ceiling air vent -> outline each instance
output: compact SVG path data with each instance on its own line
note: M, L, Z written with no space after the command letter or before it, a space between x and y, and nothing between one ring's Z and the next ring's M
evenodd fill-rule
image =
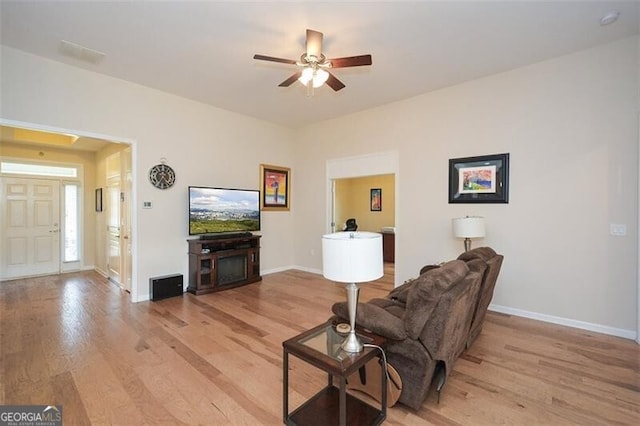
M60 41L60 47L59 49L61 53L89 63L97 64L99 62L105 57L105 53L85 47L75 43L64 40Z

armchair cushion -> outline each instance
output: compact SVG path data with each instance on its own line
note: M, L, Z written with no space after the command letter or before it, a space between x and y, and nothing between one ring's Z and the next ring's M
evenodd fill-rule
M409 290L411 287L411 285L415 279L412 279L395 288L388 293L388 298L402 303L402 304L406 304Z
M492 248L488 247L479 247L463 253L459 255L457 259L467 261L475 259L479 259L487 261L498 255Z
M358 303L356 314L356 325L375 332L375 333L390 339L397 340L404 340L407 336L402 318L397 317L386 309L376 304L376 302L382 301L386 302L386 300L380 299L375 299L367 303ZM333 305L332 308L333 313L342 318L349 318L348 310L348 306L346 302L341 302Z
M413 284L416 279L413 279L406 282L390 291L388 298L399 301L400 302L406 304L409 291ZM420 269L420 276L432 270L438 268L442 265L427 265Z
M442 267L430 270L413 281L408 293L405 318L405 326L408 336L412 339L418 339L424 327L441 297L441 295L463 278L470 271L464 261L454 260L444 264Z
M472 262L477 262L481 261L485 263L486 267L475 307L467 344L469 348L479 334L482 328L487 309L492 299L496 283L501 267L503 260L503 256L497 254L491 247L478 247L462 254L457 258L464 261L471 267Z

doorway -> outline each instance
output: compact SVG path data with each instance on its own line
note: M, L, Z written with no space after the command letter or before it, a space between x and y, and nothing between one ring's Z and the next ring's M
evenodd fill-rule
M382 232L384 228L393 228L394 234L394 252L398 244L400 234L396 231L399 229L398 212L399 199L398 194L399 179L398 164L398 151L391 151L360 156L328 160L327 165L327 232L342 231L342 223L337 222L341 220L338 216L343 214L336 188L336 182L343 180L351 180L357 185L364 185L359 191L360 200L357 204L363 204L358 211L367 212L370 216L363 222L365 229L359 226L358 230L363 230L375 232ZM382 190L382 210L380 211L370 205L372 193L370 189L381 189L377 186L372 186L376 176L384 176L391 181L393 196L385 203L385 192ZM397 286L396 262L397 258L394 254L394 263L385 262L385 276L388 270L393 286ZM382 217L374 215L384 212L392 211L393 225L377 221Z
M58 223L58 264L64 264L56 269L32 269L31 275L41 275L78 270L94 269L107 277L108 250L107 245L106 209L102 213L102 201L107 205L106 158L115 152L122 152L121 183L118 199L124 201L119 204L120 228L125 231L120 233L118 281L123 288L130 291L132 301L137 301L138 293L132 286L136 272L134 243L135 231L135 207L134 163L135 149L132 141L117 141L109 137L70 130L0 119L0 141L4 157L15 159L27 159L37 161L69 162L72 157L84 168L84 182L76 184L78 230L83 235L74 240L74 251L67 248L67 236L61 235L68 212L68 206L53 208L59 215L64 213L65 217L52 218L52 224ZM9 248L6 233L0 228L1 257L0 255L1 278L8 264L5 257L12 256L11 262L18 261L20 256L27 257L18 245ZM72 184L66 180L60 180L57 193L60 198ZM75 252L74 262L61 261L61 256L69 257L67 253ZM38 247L39 253L34 252L31 256L48 257L48 253ZM1 223L6 223L6 218L0 217ZM44 238L40 237L38 241L43 245ZM97 194L101 194L99 204ZM59 207L63 199L58 199ZM17 274L24 275L15 268ZM56 253L52 251L51 256L55 257Z
M334 221L336 225L336 231L344 230L347 219L355 219L359 231L379 232L395 227L395 174L386 174L386 175L364 176L348 178L335 179L334 204Z
M389 284L389 290L394 287L395 276L395 175L390 173L385 175L365 176L337 179L333 180L334 188L334 205L332 222L335 226L336 231L345 230L347 221L355 222L358 231L382 233L384 272L384 282Z

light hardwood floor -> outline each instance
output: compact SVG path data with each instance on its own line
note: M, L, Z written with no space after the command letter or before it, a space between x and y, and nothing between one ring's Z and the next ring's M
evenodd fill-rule
M282 424L282 341L329 319L331 304L345 299L343 288L316 275L299 271L289 271L265 276L261 283L196 297L190 294L157 302L129 303L128 295L95 273L89 272L11 281L0 283L0 404L62 404L65 424L128 425L159 424L270 424ZM433 392L417 413L398 404L389 410L386 425L603 424L637 424L640 417L640 348L632 341L490 312L480 338L457 362L438 404ZM290 357L290 405L294 408L326 384L326 375L294 357ZM389 275L377 282L362 286L361 301L386 294L393 284Z

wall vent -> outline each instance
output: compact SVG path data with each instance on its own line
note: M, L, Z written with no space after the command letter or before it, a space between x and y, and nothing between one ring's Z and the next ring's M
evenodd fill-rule
M176 274L159 277L149 278L150 292L151 300L154 301L176 296L180 296L184 293L183 286L183 274Z

